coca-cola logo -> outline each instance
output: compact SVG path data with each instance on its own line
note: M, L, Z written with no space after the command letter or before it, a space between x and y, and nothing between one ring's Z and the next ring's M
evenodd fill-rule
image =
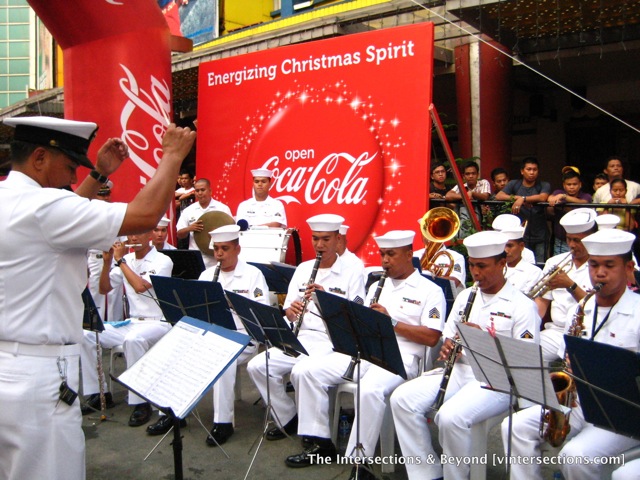
M140 184L145 184L148 178L152 177L162 156L162 139L170 121L171 97L170 88L165 80L159 80L151 74L149 85L147 89L141 87L131 70L121 63L120 65L126 75L119 80L119 85L127 100L123 106L120 115L120 123L122 130L122 138L129 147L130 158L143 175L140 179ZM147 162L145 158L151 157L154 163ZM140 131L141 126L145 127L145 131Z

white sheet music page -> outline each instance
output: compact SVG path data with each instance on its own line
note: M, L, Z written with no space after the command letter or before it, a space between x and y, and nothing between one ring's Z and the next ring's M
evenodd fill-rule
M200 398L205 391L222 372L244 346L225 337L187 323L180 321L154 346L137 362L118 377L120 381L142 396L158 406L171 408L176 416L183 418Z

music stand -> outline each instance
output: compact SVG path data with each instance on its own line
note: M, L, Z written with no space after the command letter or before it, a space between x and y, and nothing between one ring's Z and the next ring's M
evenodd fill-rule
M272 261L271 264L279 274L280 273L286 280L287 287L290 282L297 267L284 263Z
M170 257L173 262L172 277L175 277L185 279L198 279L200 275L205 269L202 253L198 250L189 250L175 249L167 250L163 249L158 251Z
M360 439L360 361L365 360L407 380L406 373L391 320L388 316L352 301L324 291L316 290L314 293L317 305L320 312L335 351L351 357L351 364L348 371L357 368L356 393L356 440L354 448L349 455L356 453L359 457L367 457ZM356 479L360 478L359 469L367 467L356 461Z
M278 308L262 304L230 291L225 291L227 297L249 334L256 342L264 345L266 349L265 354L265 370L267 381L267 396L263 430L259 438L259 442L244 478L246 480L251 470L264 439L272 423L271 414L275 417L278 425L282 425L271 403L269 381L269 348L274 347L282 350L284 354L296 357L301 353L308 355L306 350L294 334ZM253 448L258 439L255 440L249 450Z
M270 264L265 264L253 262L246 262L249 264L259 269L265 278L270 291L281 293L287 292L291 277L285 274L284 271L276 269L276 267Z
M150 278L153 286L161 309L167 321L173 325L180 320L183 316L187 316L218 325L231 330L236 330L236 326L230 311L220 283L208 281L188 280L177 278L151 275Z
M548 372L549 368L544 366L541 347L533 342L528 342L500 335L492 336L489 332L461 323L458 327L461 343L467 353L467 358L478 381L486 384L483 388L509 394L509 426L508 430L509 436L507 450L507 479L510 474L511 439L512 425L513 404L516 397L520 397L554 410L566 413L571 410L559 404Z
M247 346L250 340L247 335L189 317L184 317L135 363L117 378L110 376L114 380L150 403L172 418L174 435L173 445L175 480L182 480L182 441L180 431L180 420L186 417L199 401Z
M636 439L640 439L640 353L598 342L591 341L583 338L565 335L565 343L572 369L572 376L575 380L581 407L586 421L604 429Z

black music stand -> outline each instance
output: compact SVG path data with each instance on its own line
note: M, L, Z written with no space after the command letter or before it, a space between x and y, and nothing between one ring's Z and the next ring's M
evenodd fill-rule
M350 455L356 454L361 457L367 457L360 439L360 365L362 360L367 361L403 378L408 379L406 373L391 320L388 316L352 301L324 291L316 290L314 293L317 305L320 312L335 351L351 357L351 364L349 370L357 368L356 383L356 443ZM359 469L367 467L356 461L356 479L360 478Z
M185 316L180 321L134 364L117 378L111 375L112 379L153 405L172 419L174 438L172 443L174 459L174 471L176 480L183 480L182 459L182 437L180 431L180 420L185 418L199 401L248 345L250 338L245 334Z
M554 410L566 413L571 410L559 404L548 372L549 368L545 367L540 346L532 342L528 342L500 335L493 336L489 332L461 323L458 327L461 343L466 351L468 360L478 381L485 384L484 388L503 393L509 394L509 437L506 455L507 459L507 479L510 475L511 440L513 405L517 396Z
M577 389L581 407L586 421L606 430L640 440L640 353L598 342L591 341L583 338L565 335L565 343Z
M253 262L246 262L249 264L259 269L265 278L270 291L278 293L287 293L288 287L291 277L285 274L283 271L276 269L276 267L270 264L265 264Z
M280 349L287 355L297 357L301 353L309 355L282 316L280 310L271 306L262 304L230 291L225 291L228 299L251 337L258 343L265 345L265 369L267 380L267 396L263 430L259 438L259 442L244 478L246 480L251 470L263 441L272 423L271 416L275 417L278 425L282 424L271 404L269 381L269 348L274 347ZM249 450L253 448L258 439L255 440Z
M284 263L272 261L271 264L276 270L279 273L286 279L287 286L290 282L297 267Z
M151 275L150 277L160 306L167 321L175 325L183 316L187 316L218 325L231 330L236 330L236 326L230 311L220 283L208 281L188 280L177 278Z
M159 252L169 256L173 262L172 277L175 277L185 279L198 279L200 275L205 269L202 253L198 250L189 250L175 249L167 250L159 250Z

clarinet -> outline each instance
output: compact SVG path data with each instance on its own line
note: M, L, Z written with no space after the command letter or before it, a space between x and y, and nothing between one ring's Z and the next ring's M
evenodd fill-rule
M370 305L375 304L373 303L378 303L385 281L388 275L388 270L384 270L382 275L379 280L378 283L377 287L371 300Z
M456 343L445 362L443 377L435 400L430 410L437 411L442 406L448 384L456 359L462 348L460 344L461 343ZM478 288L478 282L476 281L471 288L471 289L460 323L466 323L468 319L475 300Z
M298 336L300 329L303 317L306 311L307 306L309 301L308 297L304 296L302 303L302 309L300 313L296 318L296 324L294 328L294 333L296 337ZM322 259L322 252L317 252L316 255L315 263L314 263L310 278L306 285L309 285L315 283L315 278L316 278L320 263Z
M221 264L219 261L216 265L213 276L212 282L218 282L218 278L220 273L221 265Z

